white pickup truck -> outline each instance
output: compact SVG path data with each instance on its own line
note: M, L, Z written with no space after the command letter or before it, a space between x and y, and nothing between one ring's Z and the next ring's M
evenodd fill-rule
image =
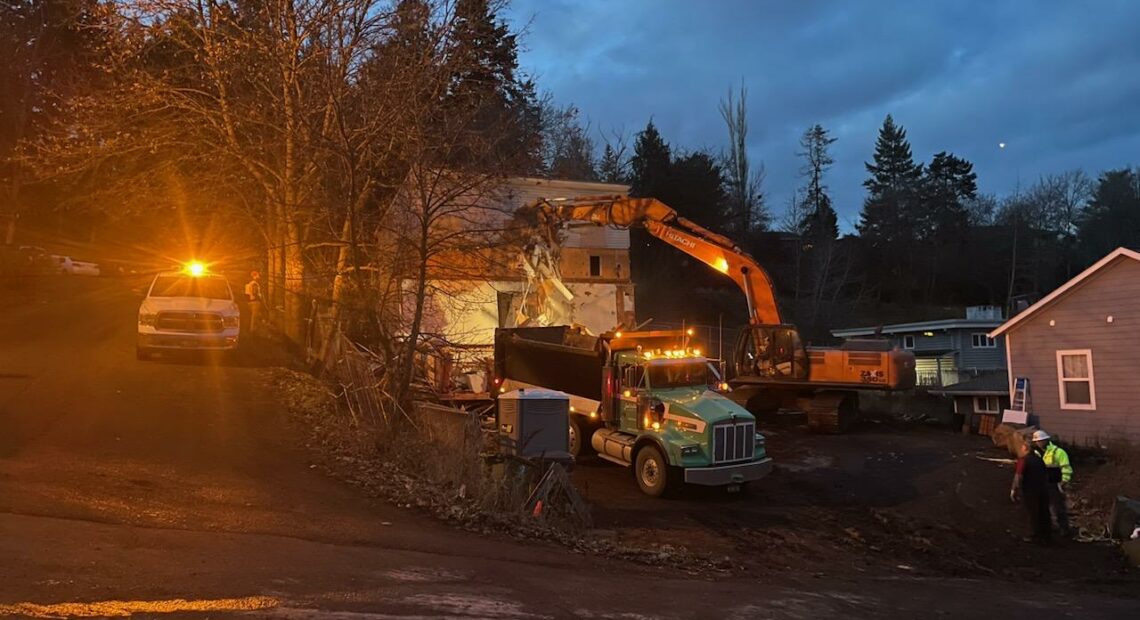
M240 312L228 282L223 276L187 270L179 272L163 272L155 277L139 310L138 323L137 357L141 360L150 359L153 353L164 350L212 350L229 351L237 348L240 328Z

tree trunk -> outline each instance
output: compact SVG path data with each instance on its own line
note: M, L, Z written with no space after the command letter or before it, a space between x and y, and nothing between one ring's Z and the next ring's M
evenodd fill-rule
M287 338L297 344L304 344L306 332L305 321L308 311L305 289L305 267L300 226L294 221L287 222L288 236L283 254L284 262L285 297L282 329Z
M410 394L410 387L414 378L415 370L414 358L426 304L426 297L429 255L429 226L425 219L421 231L419 261L416 286L415 305L412 322L409 327L407 340L405 347L402 371L398 392L398 397L402 405L407 405Z

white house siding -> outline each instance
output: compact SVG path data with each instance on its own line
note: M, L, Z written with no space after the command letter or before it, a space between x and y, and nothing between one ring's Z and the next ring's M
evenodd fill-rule
M453 345L488 346L494 342L494 330L498 327L516 327L526 322L520 320L519 309L527 295L533 295L534 291L521 281L468 281L432 282L433 294L429 297L425 312L422 331L426 334L437 335ZM547 302L537 316L529 317L538 325L560 325L579 324L596 334L615 329L622 321L618 314L619 306L628 314L635 309L630 287L609 283L565 283L566 288L575 296L572 300L567 300L555 291L547 297ZM512 296L512 302L504 317L500 317L500 293Z

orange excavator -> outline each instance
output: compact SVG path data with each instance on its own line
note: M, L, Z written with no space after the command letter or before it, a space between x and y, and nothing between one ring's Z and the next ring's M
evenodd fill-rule
M782 322L769 275L753 258L726 237L703 228L656 199L619 196L600 196L539 200L523 212L535 215L542 230L557 230L563 223L576 222L623 228L641 226L653 236L699 260L735 281L746 297L750 325L743 330L727 367L733 398L755 412L782 408L803 410L810 429L816 432L843 432L858 415L857 390L906 390L915 385L915 359L912 353L900 349L883 340L849 341L839 348L806 348L795 326Z

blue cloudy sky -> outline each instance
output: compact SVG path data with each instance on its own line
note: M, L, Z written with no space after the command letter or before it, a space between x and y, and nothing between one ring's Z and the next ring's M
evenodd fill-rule
M853 228L863 199L862 182L878 128L888 112L907 129L916 158L924 160L943 149L973 160L982 191L1004 195L1044 174L1081 166L1089 172L1140 162L1140 0L1102 0L1090 2L1020 0L912 2L821 0L513 0L506 17L525 32L520 62L560 104L577 104L596 131L636 133L651 116L673 147L722 149L727 139L717 106L729 87L744 82L749 91L750 155L766 165L769 208L780 213L799 182L798 138L807 126L821 122L837 139L829 182L843 228Z

